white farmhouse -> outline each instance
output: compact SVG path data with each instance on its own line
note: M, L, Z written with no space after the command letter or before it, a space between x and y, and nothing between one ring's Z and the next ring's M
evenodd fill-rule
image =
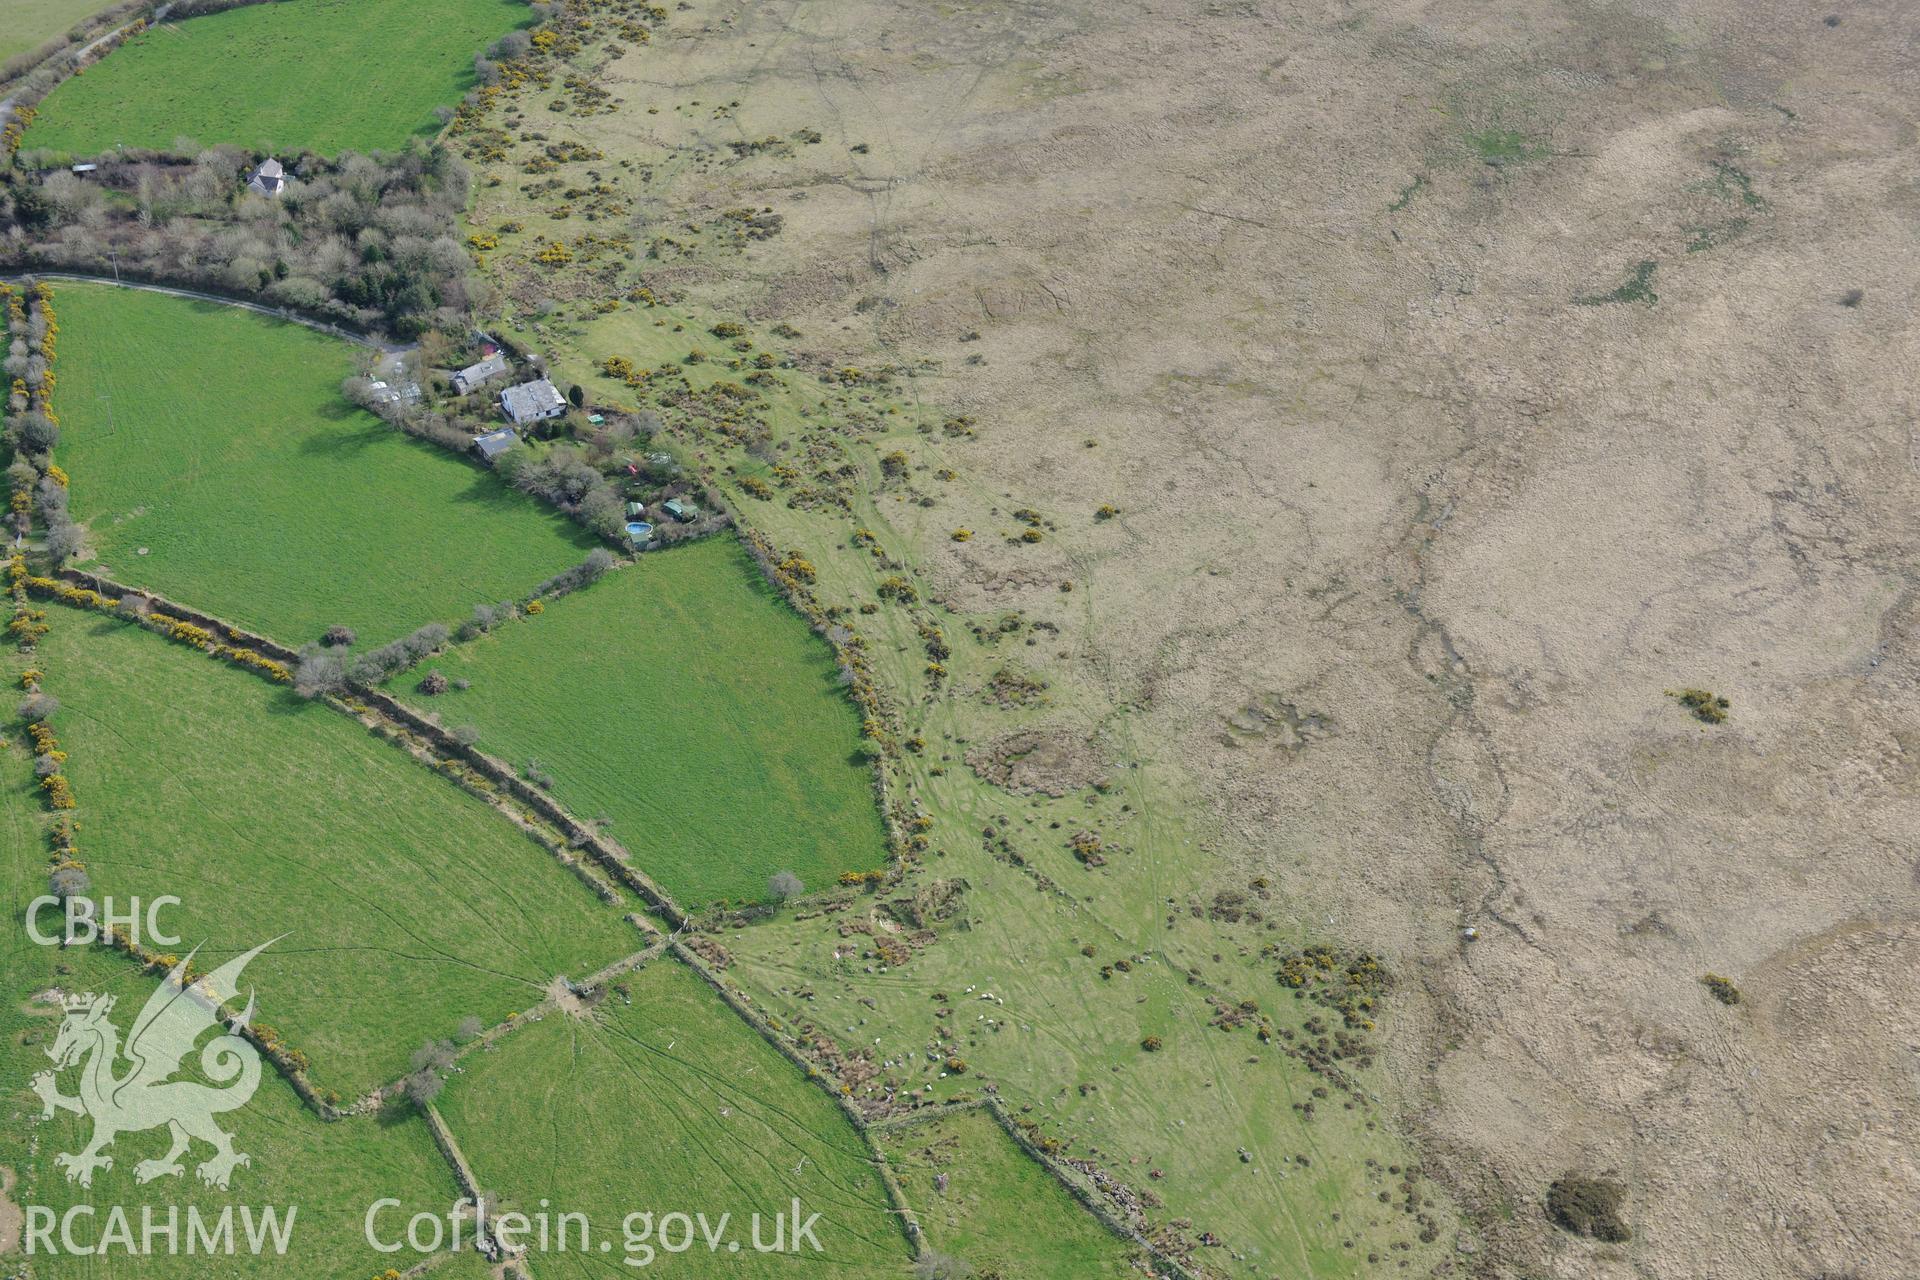
M247 191L269 197L278 197L285 189L287 182L283 166L276 159L268 158L249 176Z
M501 393L501 403L507 417L519 426L560 416L566 410L567 402L550 381L544 378L511 387Z

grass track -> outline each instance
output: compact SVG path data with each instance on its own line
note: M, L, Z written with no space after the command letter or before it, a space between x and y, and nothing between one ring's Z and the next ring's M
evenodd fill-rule
M0 0L0 61L31 51L50 39L75 26L92 15L111 7L112 0Z
M61 331L59 363L60 463L71 473L74 514L88 526L89 546L110 573L298 646L337 622L355 627L363 644L391 638L429 620L462 618L476 602L526 593L546 576L580 559L592 543L580 530L468 464L395 432L341 400L337 383L352 370L350 347L325 335L233 308L106 286L60 285L54 300Z
M50 94L24 145L90 155L121 146L168 150L183 136L202 146L224 143L285 153L397 150L410 138L435 133L434 107L453 104L475 83L471 59L493 40L530 19L526 7L511 0L289 0L259 4L161 26L131 41Z
M514 1033L489 1052L469 1058L438 1104L482 1182L502 1193L508 1208L534 1213L544 1198L557 1211L586 1213L598 1232L613 1231L614 1251L609 1254L547 1253L532 1260L541 1278L623 1274L619 1223L631 1212L733 1214L729 1233L744 1243L740 1252L662 1254L645 1273L678 1278L792 1275L899 1277L906 1271L906 1245L865 1147L831 1100L725 1007L697 976L675 962L661 959L628 977L630 1005L616 987L586 1021L556 1014ZM816 1231L823 1250L790 1257L758 1256L747 1247L750 1214L774 1215L796 1198L823 1219Z
M580 977L641 946L640 937L541 849L495 813L344 717L118 620L57 609L36 660L64 705L55 721L80 803L80 847L97 896L177 894L184 902L170 917L186 949L204 941L203 958L226 955L287 933L248 968L260 992L260 1016L311 1056L315 1080L350 1097L405 1072L411 1052L426 1038L448 1036L467 1014L491 1023L535 1003L556 973ZM7 784L31 791L30 769L16 760Z
M842 870L883 865L884 835L872 795L870 768L851 758L858 741L857 713L836 686L830 652L766 585L736 541L718 538L646 556L583 592L551 602L543 614L499 629L425 666L472 681L472 688L430 699L412 692L419 675L401 676L395 690L454 724L475 724L482 747L521 766L534 757L555 779L554 795L585 820L603 814L641 866L690 908L720 898L762 898L771 874L789 868L812 887L825 886Z

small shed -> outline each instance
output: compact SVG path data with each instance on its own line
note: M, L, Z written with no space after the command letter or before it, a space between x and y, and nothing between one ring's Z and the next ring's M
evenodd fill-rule
M468 394L493 378L505 373L508 369L506 358L496 350L478 362L455 373L451 381L457 394Z
M663 509L676 520L682 522L691 522L699 518L700 512L696 504L680 498L672 498L663 503Z
M501 395L501 403L506 416L519 426L560 416L566 410L567 402L550 381L543 378L506 389Z
M78 163L71 166L71 172L77 175L83 176L97 172L99 165L95 163Z
M473 437L472 445L477 454L485 461L490 463L517 443L518 437L512 429L504 428Z
M284 168L277 159L269 157L248 176L247 191L269 197L279 197L287 186Z
M633 520L640 520L645 518L645 504L638 501L628 501L625 508L628 519Z

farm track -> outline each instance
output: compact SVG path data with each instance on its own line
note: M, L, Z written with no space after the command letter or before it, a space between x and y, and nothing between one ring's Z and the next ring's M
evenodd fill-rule
M74 52L62 49L33 67L28 68L12 78L8 83L15 83L54 60L64 58L68 60L69 74L87 64L97 50L111 41L124 37L135 22L141 20L137 17L101 34ZM150 27L163 21L174 5L170 1L161 5L147 21ZM10 95L0 99L0 122L4 122L13 107L17 97Z

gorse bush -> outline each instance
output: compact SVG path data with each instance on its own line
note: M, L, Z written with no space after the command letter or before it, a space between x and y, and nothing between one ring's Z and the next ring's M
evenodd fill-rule
M1731 705L1728 698L1703 689L1687 688L1679 691L1669 691L1669 696L1675 697L1679 703L1703 723L1718 724L1725 722Z
M1547 1215L1556 1225L1574 1234L1610 1243L1619 1243L1630 1239L1631 1233L1621 1215L1625 1194L1625 1188L1615 1182L1568 1173L1549 1186L1546 1202Z
M1724 1005L1733 1006L1741 1003L1742 995L1735 983L1720 974L1706 973L1700 980L1714 998Z

